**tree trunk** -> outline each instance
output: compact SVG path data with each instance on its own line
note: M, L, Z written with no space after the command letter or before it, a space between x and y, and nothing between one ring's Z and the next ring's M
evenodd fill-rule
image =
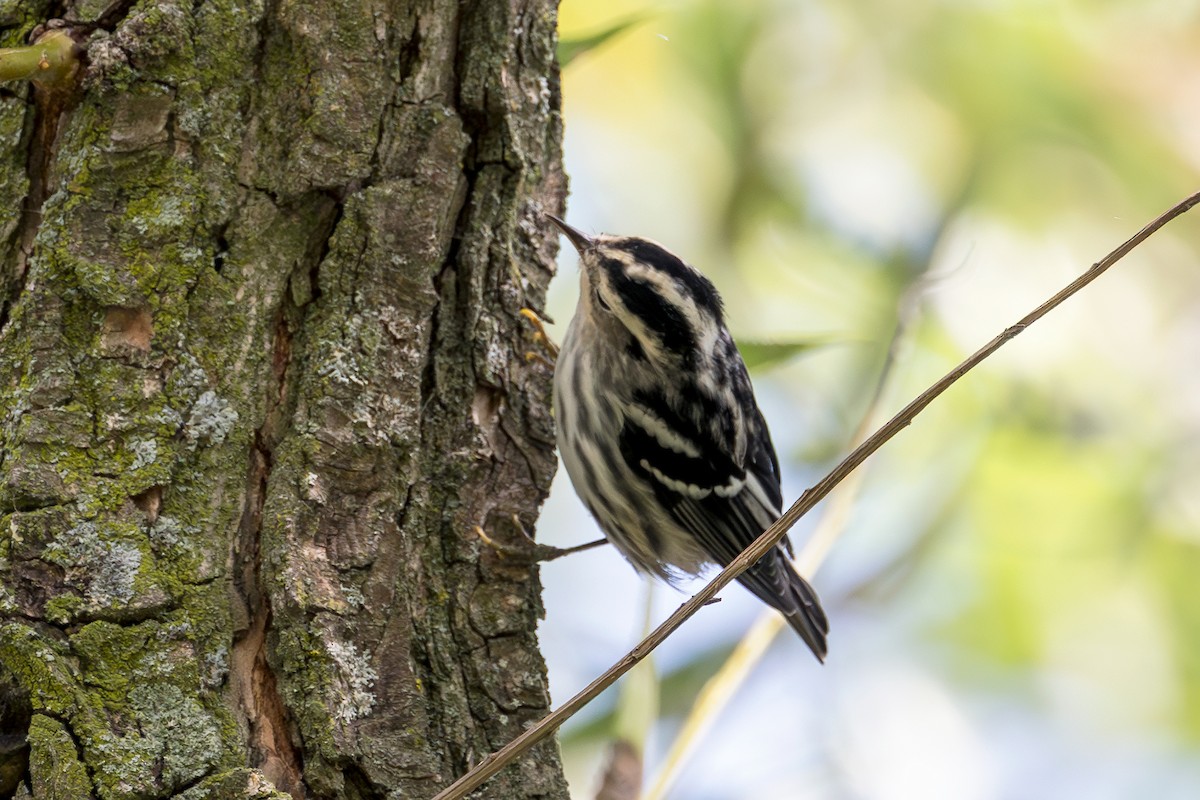
M99 25L73 28L87 46L80 82L67 94L0 97L2 311L0 335L0 790L41 798L426 798L543 713L549 700L534 629L541 611L537 570L482 543L475 525L499 541L517 541L532 527L554 470L549 367L523 355L535 347L519 309L540 309L557 245L542 216L563 202L554 5L546 0L117 2L5 4L0 19L14 44L48 12ZM487 798L567 797L557 753L548 745L488 784Z

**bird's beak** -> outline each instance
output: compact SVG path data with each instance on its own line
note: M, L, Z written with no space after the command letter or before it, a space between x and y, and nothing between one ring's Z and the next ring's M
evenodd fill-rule
M571 242L575 249L582 254L584 250L590 248L593 243L593 239L575 228L569 225L564 221L556 216L547 214L547 216L562 232Z

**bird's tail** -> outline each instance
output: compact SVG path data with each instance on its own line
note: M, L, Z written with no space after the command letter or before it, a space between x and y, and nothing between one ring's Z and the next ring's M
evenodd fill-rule
M829 631L828 621L814 590L808 582L795 571L791 564L784 561L791 578L789 588L794 599L793 608L783 611L785 618L810 648L818 660L823 663L827 652L827 635Z
M814 590L806 580L797 573L781 549L777 549L764 557L738 579L761 599L781 612L822 664L827 653L828 621Z

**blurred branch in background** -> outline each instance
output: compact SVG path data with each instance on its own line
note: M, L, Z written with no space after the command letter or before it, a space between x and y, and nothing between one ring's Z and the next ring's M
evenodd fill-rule
M605 768L600 787L595 796L595 800L639 800L642 782L643 766L642 751L624 739L617 739L611 745L609 751L609 760Z
M595 800L638 800L641 796L646 745L659 713L660 683L653 658L647 658L636 666L621 684L612 730L608 759ZM648 581L645 585L645 614L642 629L643 637L650 632L654 584Z

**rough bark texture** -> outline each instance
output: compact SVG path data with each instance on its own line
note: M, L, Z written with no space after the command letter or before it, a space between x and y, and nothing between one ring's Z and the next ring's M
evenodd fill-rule
M50 15L92 23L81 82L65 100L17 87L0 105L0 346L0 791L45 798L425 798L513 736L549 704L534 628L541 613L537 572L482 545L474 526L505 542L532 528L554 465L548 368L521 357L532 346L519 308L540 308L557 244L541 216L563 201L553 3L546 0L222 0L78 3L0 2L0 23L12 45ZM566 797L556 751L546 746L487 786L488 798Z

